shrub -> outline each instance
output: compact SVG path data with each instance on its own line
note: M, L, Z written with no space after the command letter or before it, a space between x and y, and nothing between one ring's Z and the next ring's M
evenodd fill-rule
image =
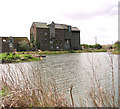
M40 42L37 40L35 43L37 49L40 49Z
M114 46L115 50L120 50L120 41L116 41L113 46Z
M24 41L20 41L18 44L18 51L28 51L30 47L28 42Z
M101 49L103 47L99 44L95 44L93 47L97 49Z

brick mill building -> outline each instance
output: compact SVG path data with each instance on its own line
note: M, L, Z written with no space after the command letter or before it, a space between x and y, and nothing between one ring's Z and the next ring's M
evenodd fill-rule
M69 25L61 24L57 24L53 22L50 24L38 22L33 22L32 26L31 24L30 33L30 38L31 42L37 43L39 49L44 50L75 50L80 49L80 31L77 27L73 27Z

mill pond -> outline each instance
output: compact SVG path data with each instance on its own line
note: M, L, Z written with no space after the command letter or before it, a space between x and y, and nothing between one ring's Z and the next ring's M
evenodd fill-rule
M21 88L25 87L25 81L22 81L23 78L19 72L21 71L26 75L24 76L29 78L29 82L32 88L32 84L36 84L36 88L37 86L38 79L34 77L39 77L39 75L42 75L42 80L46 81L47 85L49 81L53 80L56 84L57 88L60 92L64 90L64 93L71 105L70 90L71 85L73 86L72 93L72 97L74 101L74 106L86 107L87 106L95 106L90 98L89 94L93 86L96 90L99 82L100 87L109 94L114 94L115 98L114 100L115 104L115 106L117 106L118 94L118 55L115 55L107 53L67 53L65 54L53 54L47 55L45 59L38 61L30 62L7 64L1 65L1 72L6 74L5 78L6 76L10 79L12 74L12 78L15 82L16 81L15 85L14 83L11 84L15 87L22 87ZM103 105L102 104L98 106L103 106L109 107L109 103L104 105ZM21 79L21 83L17 86L17 81L20 81ZM113 103L113 99L111 97L110 103L112 104ZM111 92L112 88L116 89L113 91L114 93ZM9 80L11 79L6 80L10 85ZM114 79L114 88L113 85L113 77ZM30 72L35 72L33 76L33 73ZM114 76L113 74L114 71Z

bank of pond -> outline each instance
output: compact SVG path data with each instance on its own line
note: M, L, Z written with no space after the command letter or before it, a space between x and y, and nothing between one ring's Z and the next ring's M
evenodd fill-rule
M11 53L7 52L9 53L4 53L0 54L0 59L2 63L15 63L19 62L32 61L36 61L42 59L40 57L36 56L36 57L30 54L20 53Z
M44 59L42 58L45 57L46 54L55 54L70 53L80 53L95 52L107 52L107 50L103 49L96 49L92 50L90 49L86 49L84 50L75 50L61 51L33 51L19 52L14 52L0 53L0 59L2 63L16 63L21 62L36 61ZM119 54L119 51L113 51L115 52L109 51L114 54Z

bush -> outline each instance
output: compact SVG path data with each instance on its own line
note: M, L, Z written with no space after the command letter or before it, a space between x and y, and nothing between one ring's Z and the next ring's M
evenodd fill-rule
M28 42L24 41L20 41L18 44L18 51L28 51L30 47Z
M101 49L103 47L99 44L95 44L93 47L97 49Z
M115 50L120 50L120 41L116 41L113 46L114 46Z
M40 49L40 42L37 40L35 43L37 49Z

